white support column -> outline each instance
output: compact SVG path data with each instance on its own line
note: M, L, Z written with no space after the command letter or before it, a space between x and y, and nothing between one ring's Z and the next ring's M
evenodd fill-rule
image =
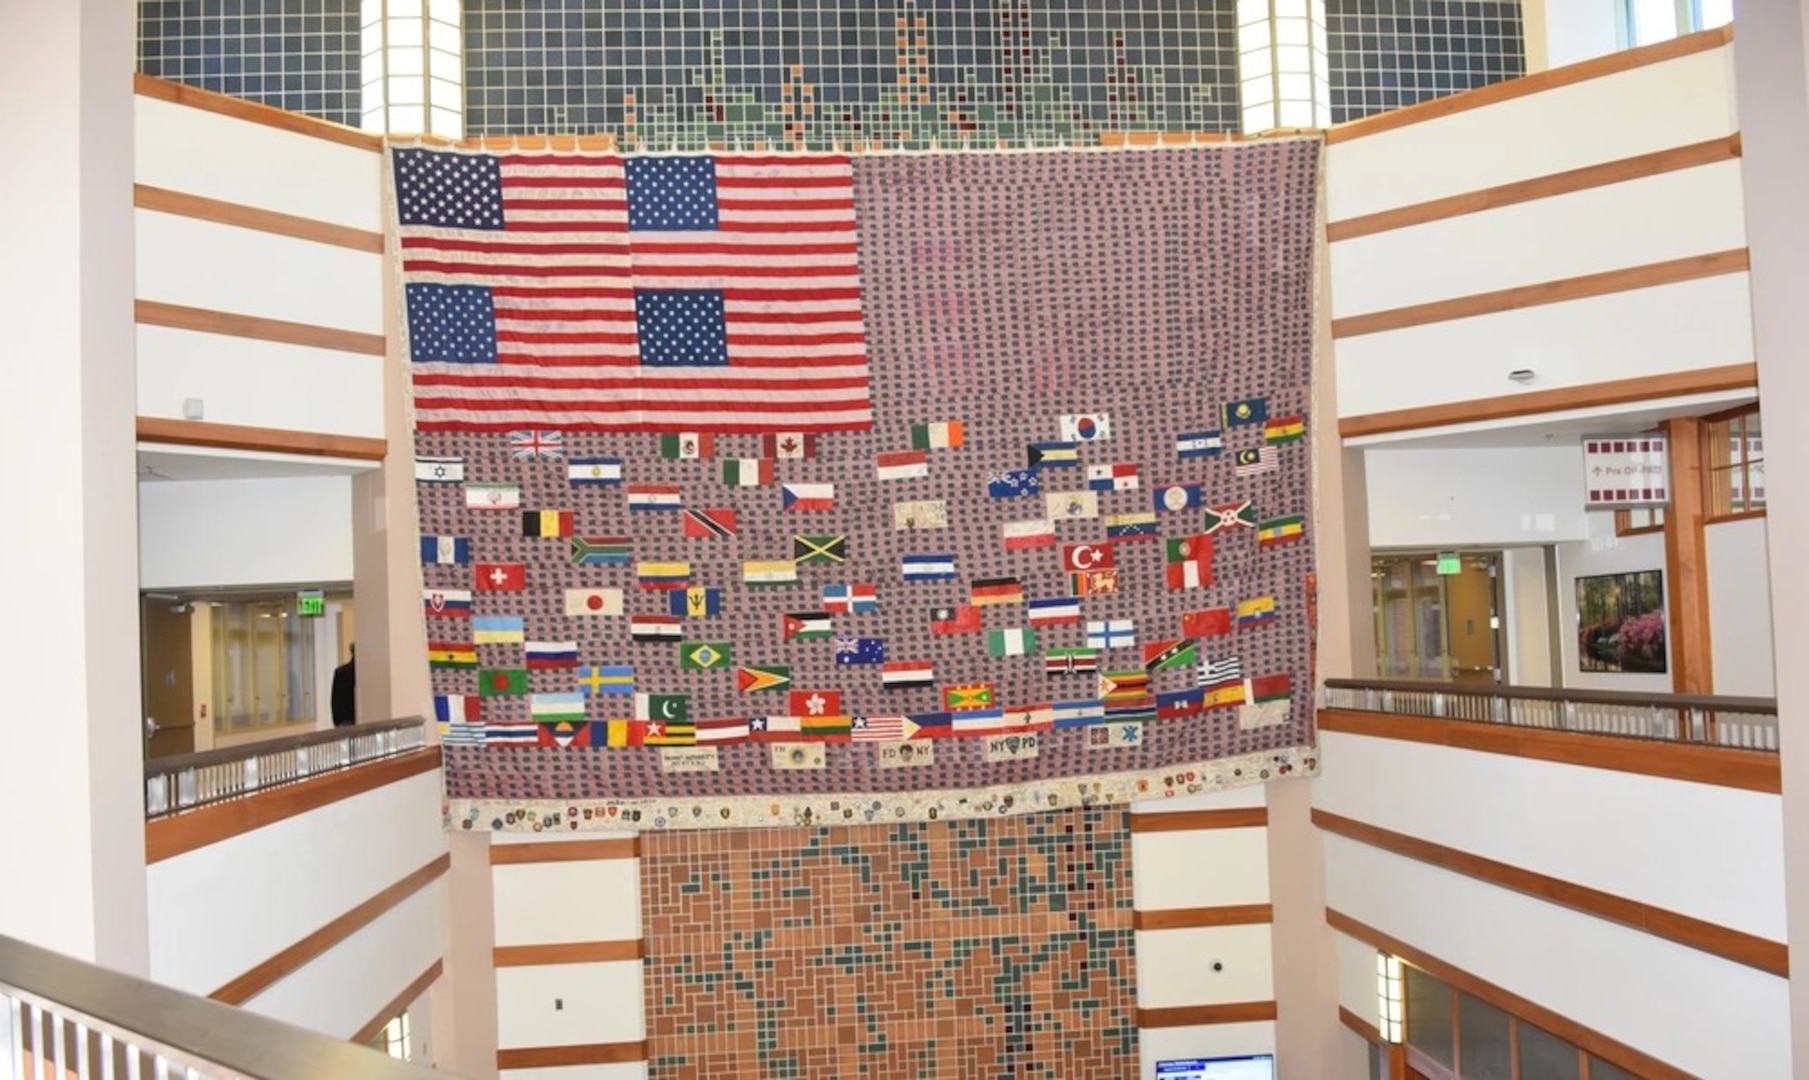
M149 968L142 782L143 744L137 599L134 322L133 93L134 5L122 0L8 4L0 22L13 53L0 69L0 141L7 159L0 169L0 204L8 208L8 232L0 267L0 323L7 327L6 392L0 395L0 459L7 467L7 516L0 530L0 564L7 568L6 618L0 634L8 679L0 710L0 819L9 822L0 899L0 932L134 974Z
M1735 72L1743 146L1743 185L1752 274L1751 291L1761 401L1770 416L1789 417L1809 399L1809 308L1802 301L1809 288L1809 217L1803 213L1802 193L1809 189L1809 0L1742 4L1736 29ZM1801 610L1809 591L1809 572L1795 559L1790 542L1809 533L1809 432L1787 421L1766 432L1767 531L1772 538L1770 576L1772 609L1784 616L1773 621L1776 685L1781 735L1786 918L1791 951L1790 1009L1795 1076L1809 1068L1809 926L1809 726L1809 668L1799 661L1809 653L1809 626L1787 615Z

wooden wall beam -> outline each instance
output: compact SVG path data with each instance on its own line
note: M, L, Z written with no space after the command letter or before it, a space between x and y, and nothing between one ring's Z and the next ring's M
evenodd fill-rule
M647 1044L645 1040L631 1042L545 1047L509 1048L498 1050L496 1062L499 1069L555 1068L582 1065L641 1062L647 1060Z
M387 440L377 438L141 416L136 419L136 439L143 443L192 446L251 451L285 453L366 461L382 461L387 453Z
M1345 439L1468 423L1485 422L1690 395L1757 389L1757 369L1755 363L1743 363L1558 388L1344 417L1339 420L1339 435Z
M1673 171L1738 159L1743 149L1738 133L1719 138L1616 160L1338 220L1326 225L1326 240L1333 243L1609 185L1641 179Z
M575 841L552 842L492 843L490 849L491 865L510 865L530 863L630 859L639 857L639 835Z
M1267 825L1268 813L1266 806L1213 810L1137 813L1130 815L1130 832L1135 833L1148 833L1232 828L1263 827Z
M1598 918L1616 923L1783 978L1789 975L1788 949L1785 944L1643 902L1554 877L1315 808L1312 815L1315 825L1327 832Z
M1669 439L1671 503L1666 509L1664 527L1668 632L1673 691L1685 694L1709 694L1713 692L1712 644L1710 627L1705 522L1706 480L1704 422L1695 416L1669 419L1665 424Z
M344 941L443 875L450 866L450 854L444 853L357 906L213 992L209 998L231 1005L241 1005Z
M1341 339L1487 315L1748 271L1749 257L1745 247L1537 283L1332 319L1332 337Z
M377 254L384 252L385 242L382 233L207 197L140 184L134 184L134 205L141 209Z
M140 324L296 345L380 357L386 355L386 343L383 335L148 300L139 298L135 303L135 321Z

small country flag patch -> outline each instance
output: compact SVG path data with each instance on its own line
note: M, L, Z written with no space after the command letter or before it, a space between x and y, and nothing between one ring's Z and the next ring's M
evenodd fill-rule
M794 535L792 547L793 560L800 565L820 563L835 564L844 562L847 557L846 535Z
M820 612L787 613L781 616L781 627L784 638L788 640L826 640L831 637L833 624L829 614Z
M1223 450L1223 437L1221 431L1199 431L1179 435L1176 439L1176 452L1179 459L1185 460L1218 456Z
M632 561L632 543L628 537L599 536L587 537L573 536L570 542L570 557L573 564L580 566L625 566Z
M885 689L907 689L927 687L933 685L935 680L933 663L928 660L886 662L882 668L882 684Z
M567 474L569 483L575 486L615 486L622 482L622 458L613 456L571 457L567 462Z
M596 616L621 616L624 612L623 592L618 588L575 588L564 590L564 614L569 617Z
M722 467L723 484L732 487L749 487L766 486L774 483L774 467L773 460L769 458L757 459L724 459Z
M711 508L707 509L685 509L681 520L683 537L697 539L723 539L735 537L739 521L737 511L732 508Z
M792 681L790 666L771 666L751 667L745 666L737 669L736 679L738 691L748 693L786 689L790 688Z
M876 476L879 481L894 481L927 477L929 473L927 450L911 450L906 451L878 453L875 458Z
M950 449L962 447L964 440L964 427L961 421L950 421L913 425L911 435L911 444L914 449Z
M1085 413L1083 414L1065 414L1060 417L1060 435L1063 440L1074 442L1090 442L1107 440L1112 437L1110 415L1103 413Z
M714 618L721 614L722 594L720 588L693 586L682 590L674 590L667 593L669 614L683 618Z
M726 668L732 664L732 645L727 642L684 642L679 645L679 665L681 669L692 670L718 670Z
M680 485L642 484L628 484L625 490L627 508L632 511L677 511L682 509L682 498Z

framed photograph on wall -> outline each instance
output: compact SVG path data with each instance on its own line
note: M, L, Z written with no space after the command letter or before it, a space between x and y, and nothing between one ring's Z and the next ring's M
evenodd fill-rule
M1666 672L1666 621L1662 570L1649 570L1577 578L1578 647L1579 667L1583 672L1662 673Z

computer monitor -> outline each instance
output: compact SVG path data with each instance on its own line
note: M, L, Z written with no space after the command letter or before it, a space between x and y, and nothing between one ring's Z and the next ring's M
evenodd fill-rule
M1275 1080L1275 1059L1273 1054L1171 1060L1158 1062L1156 1068L1156 1080Z

